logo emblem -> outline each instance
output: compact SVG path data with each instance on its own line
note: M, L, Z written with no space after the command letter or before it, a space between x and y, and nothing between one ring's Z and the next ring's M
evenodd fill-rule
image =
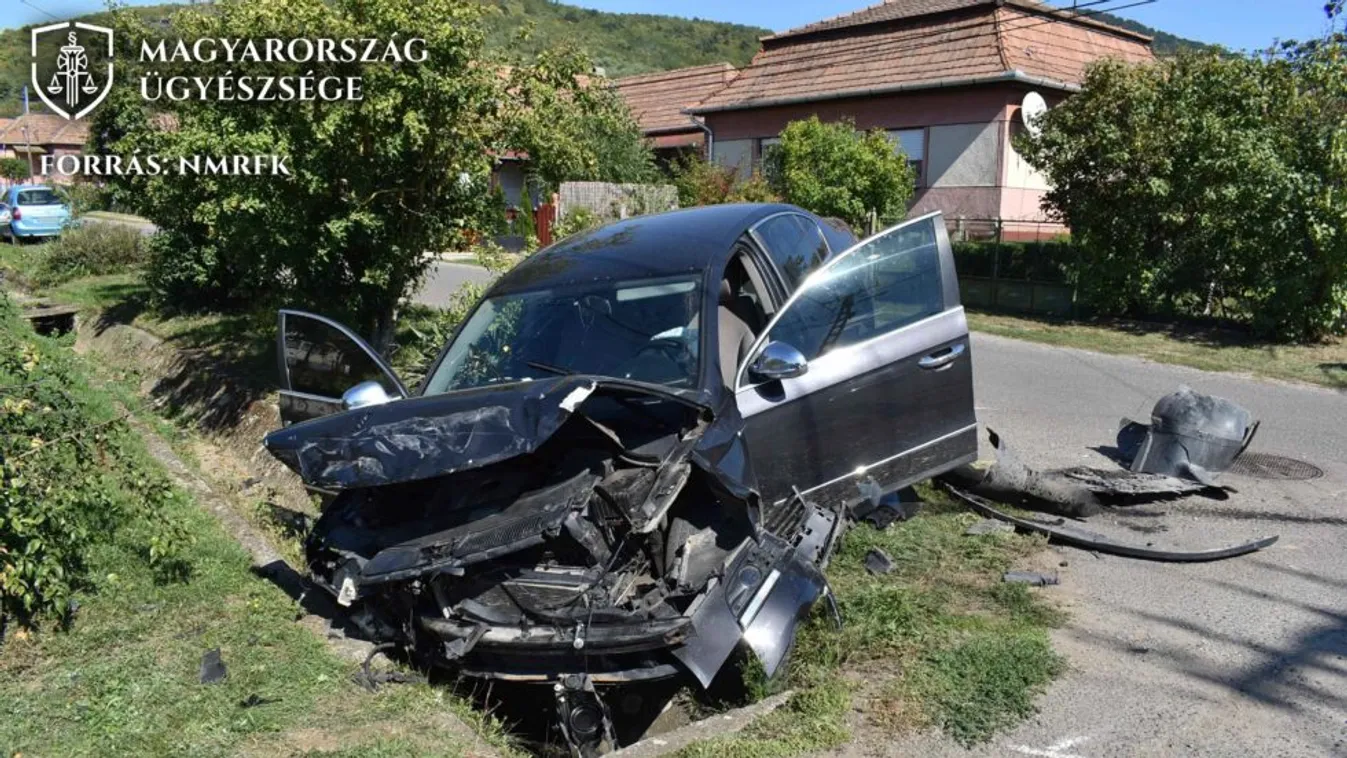
M55 113L69 120L83 118L109 94L113 80L113 31L108 28L73 21L59 23L33 29L31 33L31 85L42 101Z

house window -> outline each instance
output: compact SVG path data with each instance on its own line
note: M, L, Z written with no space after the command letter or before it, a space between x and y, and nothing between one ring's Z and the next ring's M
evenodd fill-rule
M742 140L732 140L716 141L714 147L714 162L722 166L733 168L737 171L740 178L746 179L751 175L753 160L753 140L744 139Z
M923 171L926 148L926 129L905 129L903 130L889 130L888 135L895 146L901 149L915 173L917 186L924 186L924 176Z
M761 171L768 152L773 146L778 145L782 140L778 137L758 138L756 152L755 169Z

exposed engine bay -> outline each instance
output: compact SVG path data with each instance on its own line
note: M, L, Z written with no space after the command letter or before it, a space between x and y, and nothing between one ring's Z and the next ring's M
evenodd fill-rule
M332 594L370 641L396 644L417 662L474 678L551 685L561 731L577 753L616 743L603 687L688 676L705 688L741 644L753 651L770 677L786 660L798 621L827 590L822 573L844 520L798 497L769 509L759 504L735 412L718 415L673 393L596 377L564 376L507 388L422 398L318 419L272 433L265 445L310 484L337 492L306 540L306 557L312 581Z

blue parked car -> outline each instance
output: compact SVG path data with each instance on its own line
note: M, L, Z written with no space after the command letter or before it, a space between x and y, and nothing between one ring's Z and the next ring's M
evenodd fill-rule
M17 185L4 190L0 197L0 234L15 242L36 238L58 236L70 220L70 208L61 196L51 187L39 185Z

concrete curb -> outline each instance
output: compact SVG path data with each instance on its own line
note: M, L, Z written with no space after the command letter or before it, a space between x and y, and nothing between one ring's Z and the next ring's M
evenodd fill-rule
M758 718L776 710L789 701L795 692L788 690L756 703L704 719L657 736L648 738L614 752L607 754L606 758L654 758L674 753L694 743L739 732Z

